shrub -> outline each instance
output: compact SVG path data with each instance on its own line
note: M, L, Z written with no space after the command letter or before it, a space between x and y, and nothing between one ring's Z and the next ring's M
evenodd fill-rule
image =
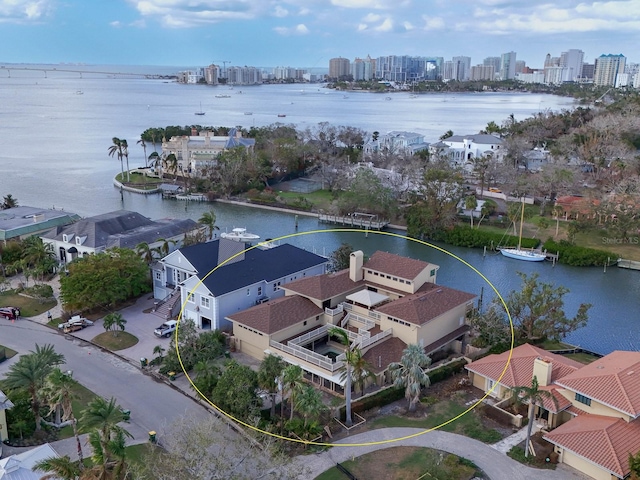
M575 266L602 266L619 257L615 254L608 251L584 247L576 246L564 240L557 242L550 239L544 243L543 248L552 253L559 252L558 262L564 264Z
M452 245L457 246L478 248L495 246L514 247L518 245L518 237L483 230L473 229L468 226L457 226L452 229L445 231L439 232L434 239ZM538 239L526 238L522 238L521 246L525 248L535 248L539 243Z
M463 358L447 365L439 367L428 373L429 378L432 384L439 382L448 378L462 371L467 362Z

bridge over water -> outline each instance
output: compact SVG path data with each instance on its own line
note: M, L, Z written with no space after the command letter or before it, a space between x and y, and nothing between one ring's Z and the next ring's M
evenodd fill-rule
M165 75L136 72L126 72L108 71L84 69L75 68L72 66L27 66L5 65L0 65L0 78L3 72L6 72L6 77L11 78L12 72L27 72L42 72L44 78L49 78L48 75L67 74L79 75L79 78L96 76L110 78L147 78L151 79L170 78L170 75Z

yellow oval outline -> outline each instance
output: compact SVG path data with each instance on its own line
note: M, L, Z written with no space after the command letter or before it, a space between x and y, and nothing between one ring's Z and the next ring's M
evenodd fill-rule
M183 364L177 341L175 346L179 362L184 373L191 386L200 396L204 400L218 412L234 422L257 432L282 440L309 445L313 445L329 447L354 447L380 445L406 440L434 431L457 420L481 404L493 391L498 385L509 367L512 357L515 339L512 318L505 301L493 284L479 271L465 260L439 246L403 235L390 232L356 229L328 229L314 230L289 234L270 240L270 243L299 236L321 233L343 233L348 232L355 233L384 235L409 240L435 249L456 259L479 275L491 288L496 294L505 309L509 320L511 336L511 341L508 359L502 372L492 388L466 410L445 422L417 433L397 438L371 442L359 443L331 443L310 441L288 437L263 430L238 419L221 409L205 396L194 384ZM210 271L199 281L189 293L179 312L175 335L177 337L183 312L189 297L204 281L209 275L230 261L248 251L266 244L268 242L260 242L230 257Z

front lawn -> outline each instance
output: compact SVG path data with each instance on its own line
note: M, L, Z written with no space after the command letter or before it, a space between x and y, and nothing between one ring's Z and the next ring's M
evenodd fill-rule
M92 339L92 342L105 348L111 351L116 351L125 349L137 344L139 340L133 335L127 332L119 331L114 336L114 332L105 332L101 333Z
M393 480L425 478L429 479L469 480L473 478L485 478L482 473L472 462L448 453L426 448L414 447L391 447L368 454L340 464L356 478L361 479L388 479ZM347 476L335 467L318 476L315 480L344 480Z
M43 301L38 300L34 298L21 295L14 290L7 290L7 291L0 293L0 306L11 306L19 309L21 317L32 317L43 313L51 309L57 305L57 301L54 299Z

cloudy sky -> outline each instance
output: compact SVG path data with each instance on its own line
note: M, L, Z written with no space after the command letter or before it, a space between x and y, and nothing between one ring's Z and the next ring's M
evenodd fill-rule
M588 62L603 53L625 54L630 62L640 62L640 0L594 1L586 0L371 0L0 0L0 62L50 63L77 62L96 64L136 64L182 66L202 66L214 63L233 65L312 67L327 68L330 58L341 56L348 58L389 55L441 56L447 59L460 55L471 56L473 66L485 58L513 50L533 68L542 67L545 55L559 56L561 52L573 48L582 49Z

